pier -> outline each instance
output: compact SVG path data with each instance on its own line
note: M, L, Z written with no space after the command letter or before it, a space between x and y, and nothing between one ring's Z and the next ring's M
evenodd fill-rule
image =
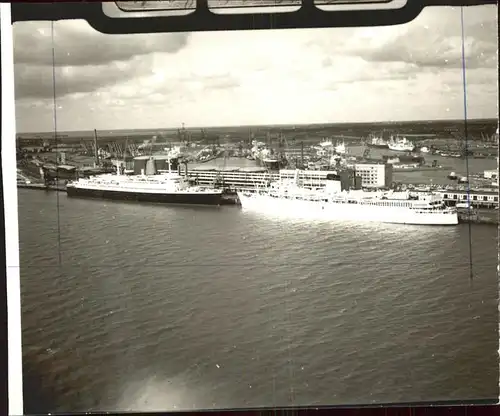
M46 191L57 191L66 192L66 187L63 185L54 185L56 184L47 185L43 183L28 183L18 182L17 185L18 188L25 189L45 190Z
M499 224L498 205L498 194L492 190L470 190L470 209L464 208L458 208L458 214L460 222L468 222L486 224ZM238 205L239 201L234 190L249 190L254 189L258 186L266 186L270 181L278 179L280 175L258 172L230 172L229 179L234 187L234 189L223 194L223 205ZM445 202L449 205L453 206L459 203L467 203L467 191L452 190L436 191L443 195ZM17 182L17 188L24 189L66 192L66 187L60 184L58 185L52 184L46 185L42 183L27 183ZM306 171L309 175L304 175L303 179L310 181L312 185L318 186L318 182L326 176L326 171ZM213 170L209 175L206 170L202 176L204 184L213 186L213 182L220 179L220 172ZM188 176L191 180L199 171L193 171ZM289 171L288 176L293 179L294 171Z
M465 203L469 200L471 207L491 209L499 206L499 195L498 191L488 190L473 189L468 192L464 190L452 190L440 191L445 201L449 205L455 205L458 203Z
M467 209L458 209L459 222L464 223L468 223L468 222L480 224L499 224L499 220L498 209L487 209L484 208L480 209L471 209L470 211Z

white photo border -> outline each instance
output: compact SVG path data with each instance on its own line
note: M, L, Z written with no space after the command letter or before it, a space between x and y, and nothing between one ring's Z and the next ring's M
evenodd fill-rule
M1 54L2 94L2 143L1 148L5 222L6 271L8 330L8 381L9 415L24 415L23 394L22 341L21 317L20 274L19 245L18 200L16 173L16 131L14 79L13 44L13 35L10 3L0 3ZM500 249L499 251L499 264L497 268L500 283ZM500 248L500 225L498 231L498 243ZM497 353L500 359L500 345ZM497 308L500 313L500 300ZM500 320L499 322L499 340L500 338ZM498 402L500 405L500 390Z
M11 4L1 2L0 7L1 50L2 100L2 143L1 147L5 221L7 307L8 347L8 391L9 415L23 415L23 387L22 354L20 290L19 235L16 171L16 131L14 85L13 40L11 13Z

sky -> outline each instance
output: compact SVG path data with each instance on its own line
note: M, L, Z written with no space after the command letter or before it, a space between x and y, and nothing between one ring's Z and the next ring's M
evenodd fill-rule
M51 22L22 22L14 24L14 50L17 132L53 131L57 119L57 131L176 128L184 123L186 127L279 124L292 124L451 119L460 119L464 117L460 9L448 7L426 8L414 21L404 25L383 27L276 30L268 31L210 32L131 35L107 35L96 32L83 20L53 22L54 39L52 43ZM497 49L497 6L473 6L464 9L464 19L468 118L496 118L498 113Z

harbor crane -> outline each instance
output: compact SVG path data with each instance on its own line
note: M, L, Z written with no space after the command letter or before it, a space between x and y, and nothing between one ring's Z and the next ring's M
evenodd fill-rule
M456 145L460 154L462 158L464 158L470 155L471 151L469 150L467 145L468 139L470 140L470 138L465 137L461 137L457 132L451 132L452 135L455 139ZM449 148L452 146L448 146Z

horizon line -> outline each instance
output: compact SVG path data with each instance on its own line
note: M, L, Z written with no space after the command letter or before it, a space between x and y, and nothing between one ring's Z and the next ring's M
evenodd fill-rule
M375 121L358 122L302 123L297 124L293 123L261 124L222 125L212 126L196 126L184 127L185 130L212 129L240 128L251 127L279 127L292 126L296 127L313 126L336 126L346 125L389 124L398 124L423 123L428 122L432 123L447 122L465 122L465 119L438 119L430 120L420 119L421 120ZM95 129L91 128L83 130L68 130L46 131L35 131L31 132L27 131L21 132L16 132L16 135L37 134L71 133L99 131L110 132L129 131L134 130L138 131L165 130L177 130L183 128L181 122L181 126L171 127L132 128L100 129ZM486 118L471 118L467 120L467 122L490 121L496 120L498 124L498 118L490 117Z

